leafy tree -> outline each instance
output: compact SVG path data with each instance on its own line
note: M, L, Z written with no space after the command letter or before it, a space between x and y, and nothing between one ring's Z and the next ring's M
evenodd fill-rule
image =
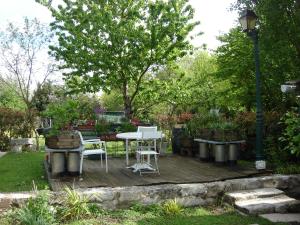
M43 83L54 70L54 66L51 62L46 60L47 56L46 52L48 44L51 39L51 34L48 28L36 19L31 20L25 18L23 27L15 26L13 23L9 23L5 31L0 31L0 70L1 68L0 82L5 85L7 89L17 95L21 100L25 106L27 123L30 125L29 134L27 134L30 138L35 127L35 117L36 115L32 107L32 94L36 86L37 82Z
M196 112L200 108L210 109L219 105L218 99L219 93L223 88L224 84L217 80L215 76L215 73L217 69L216 62L214 57L205 52L199 51L192 55L186 56L177 61L176 65L169 66L158 72L154 79L150 75L148 79L136 100L134 105L137 109L137 114L141 117L149 117L149 114L165 114L170 117L176 114L188 111Z
M133 112L132 106L143 85L144 80L147 73L152 73L162 66L184 55L192 49L188 39L190 31L196 26L198 22L192 22L194 11L191 6L187 4L188 0L170 0L166 1L134 0L96 1L90 0L76 1L64 0L64 4L55 9L44 1L40 2L49 7L55 20L51 25L57 36L59 45L51 47L52 55L63 62L61 68L66 70L64 74L68 85L75 91L95 92L101 89L107 92L113 89L120 90L122 94L125 112L127 117L131 117Z
M25 105L21 98L14 92L13 93L9 87L7 87L6 83L4 83L0 81L0 107L11 108L13 109L24 110L26 106Z
M121 91L115 90L111 90L109 94L107 93L103 93L101 96L101 103L106 110L111 111L122 111L123 109L123 100Z
M284 111L287 106L291 104L291 99L283 95L279 88L280 84L292 79L298 79L300 75L300 35L300 0L260 0L256 1L246 0L237 0L234 8L240 11L247 7L253 9L259 17L259 41L261 52L261 66L263 85L263 101L265 109L270 110L276 108L277 110ZM243 49L245 50L247 42L241 43L236 40L238 39L232 38L231 46L227 45L228 49L233 50L233 46L238 53ZM234 59L228 64L223 64L220 68L221 70L230 68L234 68ZM238 54L234 57L237 61L236 65L240 66L241 60L238 60ZM243 56L243 57L250 67L249 61ZM242 64L241 65L242 68L247 69L247 67ZM252 48L252 44L250 42L248 46ZM240 80L244 80L244 77L240 76Z
M20 97L28 109L30 110L32 94L38 82L43 83L47 80L48 76L54 71L54 65L50 62L46 60L47 58L46 52L47 48L45 48L50 42L51 38L51 34L46 25L40 23L37 19L30 20L26 17L24 20L24 27L16 27L13 23L9 23L5 31L0 32L0 56L1 74L0 78L1 82L5 84Z
M217 77L222 80L227 80L229 83L226 90L225 89L226 94L224 98L224 102L231 103L231 105L234 109L239 109L244 108L248 111L251 111L254 106L255 102L255 67L254 63L253 46L251 42L250 38L246 37L243 33L240 28L232 28L230 32L219 37L219 39L223 44L217 49L216 54L218 66Z

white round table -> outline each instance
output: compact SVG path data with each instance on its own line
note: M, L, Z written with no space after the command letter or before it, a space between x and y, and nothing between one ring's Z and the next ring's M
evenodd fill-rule
M124 133L120 133L115 136L119 139L127 140L126 141L126 148L125 146L126 154L126 164L128 167L129 163L129 140L134 140L141 139L142 137L142 133L140 132L128 132Z
M129 166L129 140L134 140L141 139L142 137L142 132L128 132L124 133L120 133L115 136L119 139L122 139L126 141L126 165ZM162 134L162 137L164 137L164 134Z

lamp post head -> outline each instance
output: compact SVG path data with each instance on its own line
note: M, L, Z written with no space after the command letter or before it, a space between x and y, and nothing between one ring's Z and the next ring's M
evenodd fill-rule
M254 30L255 28L258 17L257 16L252 10L246 9L246 10L242 12L241 17L240 16L239 21L243 29L243 31L248 33Z

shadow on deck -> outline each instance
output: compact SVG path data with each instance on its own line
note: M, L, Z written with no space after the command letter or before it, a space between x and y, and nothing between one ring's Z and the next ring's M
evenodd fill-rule
M124 158L108 158L108 173L105 173L105 168L101 168L99 160L91 160L85 159L83 169L83 174L81 178L77 177L64 177L57 179L52 179L48 177L50 188L54 191L62 190L65 186L69 186L75 188L109 187L134 186L141 186L162 184L197 183L220 181L230 179L248 177L258 174L258 171L252 166L238 165L233 167L216 165L215 163L202 162L195 158L191 158L174 155L170 155L166 156L161 156L159 159L160 175L154 174L146 174L140 177L139 173L134 173L131 169L127 169L126 167ZM131 164L135 162L132 157Z

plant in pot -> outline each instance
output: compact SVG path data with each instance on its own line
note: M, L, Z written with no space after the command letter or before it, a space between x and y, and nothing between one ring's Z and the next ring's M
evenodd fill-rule
M79 135L74 132L73 126L80 117L79 111L78 109L79 105L77 101L69 99L65 101L52 103L48 105L47 109L43 112L43 116L51 118L53 122L51 128L48 133L44 134L45 138L45 143L47 147L57 149L67 149L78 148L80 145L80 139Z
M220 120L219 119L215 114L205 113L204 112L196 115L187 123L188 128L190 131L191 135L195 138L199 138L208 140L212 138L212 131L209 125L215 122Z
M210 126L210 127L213 131L213 140L218 141L233 141L240 140L243 135L241 134L243 133L241 129L238 128L240 127L236 124L230 121L222 120L218 121L220 122L212 123Z

